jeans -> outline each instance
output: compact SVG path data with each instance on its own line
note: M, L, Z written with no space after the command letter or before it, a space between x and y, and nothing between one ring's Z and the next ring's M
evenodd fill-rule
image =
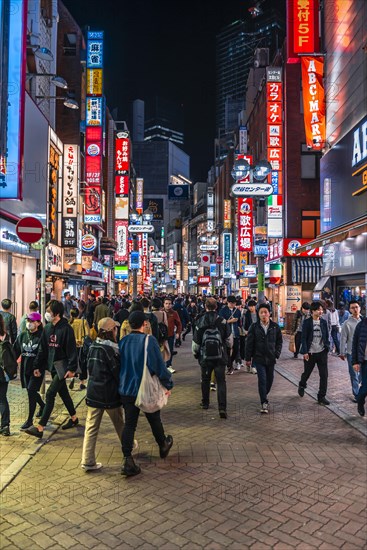
M233 369L233 362L236 360L239 348L239 338L233 338L233 347L231 348L227 348L227 352L228 358L227 367L228 371Z
M245 361L245 352L246 340L246 336L244 335L240 335L239 340L239 352L240 358L244 363Z
M319 400L326 396L327 390L328 369L327 364L327 360L328 352L325 348L322 352L317 353L309 354L309 361L304 360L304 371L299 382L299 386L305 388L307 387L307 382L316 364L318 368L320 378L319 389L317 397Z
M171 355L169 360L166 362L166 366L167 368L171 366L172 364L172 356L174 349L174 342L175 338L174 336L170 336L167 340Z
M217 385L217 389L218 409L226 411L227 406L226 395L225 365L213 364L209 366L201 366L201 379L202 401L202 405L209 405L210 385L212 374L214 371Z
M298 331L295 335L295 351L294 356L297 356L300 352L301 343L302 337L302 332Z
M339 333L338 328L337 326L332 326L331 329L331 339L330 337L331 343L334 342L336 352L339 356L340 352L340 337Z
M135 431L137 426L140 410L139 408L135 406L135 397L125 396L121 397L122 402L125 413L125 423L122 434L122 449L124 457L130 457L133 449ZM159 447L161 447L165 442L165 435L160 416L160 410L153 413L144 413L150 425L154 437Z
M36 406L38 404L42 410L45 406L45 405L39 393L42 383L43 379L42 375L41 377L29 376L25 375L25 379L28 396L29 410L27 422L32 423L35 412Z
M0 403L1 425L1 429L10 425L10 413L9 404L7 398L8 382L0 382Z
M358 404L364 405L365 403L365 399L367 395L367 360L365 360L361 365L361 384L357 397Z
M54 407L56 395L58 393L62 400L70 416L74 416L76 412L74 405L69 393L66 383L66 379L60 380L57 374L55 374L52 379L52 381L46 393L46 404L44 408L42 416L39 423L42 426L46 426L50 416Z
M268 395L270 392L273 383L274 375L274 365L265 365L253 362L253 367L255 367L257 371L258 381L258 388L261 404L268 403Z
M104 412L108 414L115 428L117 434L121 442L124 424L123 417L123 411L122 407L119 407L111 409L101 409L90 407L88 405L85 426L82 455L82 465L93 466L96 464L95 449L100 426Z
M347 354L346 356L347 358L349 373L352 387L352 391L355 398L357 398L357 397L359 390L361 379L361 374L360 372L356 373L352 367L352 358L351 354Z

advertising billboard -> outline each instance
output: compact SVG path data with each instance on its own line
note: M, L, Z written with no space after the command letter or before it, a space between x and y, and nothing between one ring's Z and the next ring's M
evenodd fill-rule
M306 56L301 58L302 70L302 83L303 97L304 119L306 139L306 144L309 149L321 150L325 146L326 134L326 108L323 79L324 61L324 57L312 57Z
M238 252L251 252L253 248L252 236L253 232L253 199L249 198L237 198L237 205L238 239Z

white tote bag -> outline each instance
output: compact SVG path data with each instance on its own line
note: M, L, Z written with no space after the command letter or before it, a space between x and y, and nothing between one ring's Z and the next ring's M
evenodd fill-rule
M143 374L137 397L136 398L135 405L145 413L153 413L163 408L167 404L168 400L167 389L163 387L159 379L156 375L151 375L147 366L147 351L149 338L149 334L145 337L144 356L144 361Z

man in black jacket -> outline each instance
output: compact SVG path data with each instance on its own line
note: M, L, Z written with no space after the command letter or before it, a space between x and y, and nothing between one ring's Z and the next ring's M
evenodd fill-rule
M300 397L304 397L304 392L307 385L307 381L311 374L316 364L319 370L320 382L317 398L320 405L329 405L330 403L326 398L327 389L328 369L327 360L330 343L327 323L322 317L324 310L320 301L311 302L310 308L311 316L304 320L302 327L302 337L301 350L304 360L304 371L299 382L298 393Z
M212 371L214 370L216 379L218 392L217 391L219 413L220 417L226 419L227 417L226 383L225 376L225 370L228 359L227 354L227 348L231 348L231 327L225 320L217 315L217 301L213 298L207 298L205 304L206 312L201 315L196 319L193 337L192 350L194 355L199 361L201 368L201 378L202 400L201 406L204 410L209 408L210 383ZM210 357L206 357L202 347L205 333L208 329L214 331L215 329L219 330L221 342L222 358L210 359Z
M9 335L10 341L13 345L15 343L17 336L17 324L15 316L10 311L13 302L9 299L3 299L1 303L2 309L0 312L4 320L6 330Z
M367 318L363 318L357 326L354 333L352 348L352 364L355 372L361 372L361 385L357 394L358 412L360 416L365 416L365 401L367 394Z
M274 368L276 361L280 356L282 347L282 336L280 328L278 324L270 320L270 307L266 304L261 304L258 309L259 321L252 323L247 334L246 351L245 355L247 368L251 366L251 360L257 371L258 381L258 388L261 404L261 413L267 414L269 410L268 394L270 393L274 377Z
M66 424L62 426L63 430L78 426L78 420L75 409L66 384L66 379L74 377L78 366L78 361L77 350L74 332L67 320L63 317L64 311L63 303L56 300L52 300L47 304L45 316L47 323L43 332L35 361L33 365L33 374L37 377L43 377L45 370L49 370L52 376L52 381L46 393L46 403L38 426L32 426L24 432L38 438L42 438L44 429L48 421L54 407L56 395L59 394L71 417ZM61 380L55 366L56 362L61 363L65 366L65 374Z

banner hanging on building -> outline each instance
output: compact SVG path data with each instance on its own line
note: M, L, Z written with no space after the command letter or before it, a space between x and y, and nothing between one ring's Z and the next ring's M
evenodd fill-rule
M238 252L251 252L253 249L252 234L253 236L253 199L249 198L237 198L238 226Z
M78 171L79 149L77 145L70 144L68 145L64 145L63 164L63 181L62 232L62 247L77 247L77 237L78 191Z
M306 138L306 144L309 149L314 149L321 150L325 145L326 136L325 105L325 99L323 79L324 57L311 57L307 56L301 58L302 70L302 79L304 119Z
M128 260L128 220L119 220L115 222L115 239L117 243L117 247L115 255L115 262L120 263L126 263Z
M319 26L319 0L287 0L287 62L299 62L299 54L309 54L320 51Z
M232 233L222 233L223 243L223 276L226 278L230 277L232 273Z
M229 199L224 199L224 223L223 225L224 229L230 229L231 227L231 200Z

